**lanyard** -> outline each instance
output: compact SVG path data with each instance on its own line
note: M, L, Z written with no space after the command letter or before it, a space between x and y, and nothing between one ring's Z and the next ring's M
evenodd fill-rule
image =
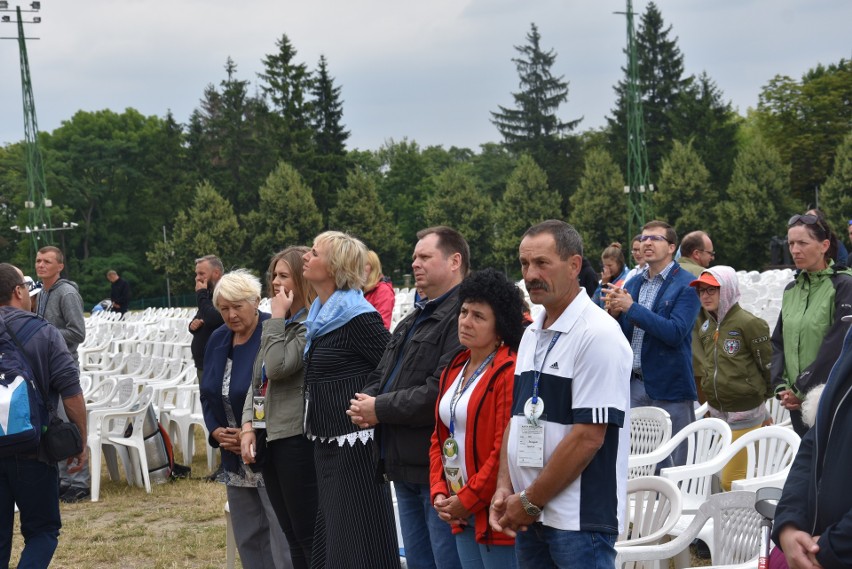
M456 390L450 403L450 424L449 426L450 438L454 438L454 425L457 405L462 395L473 382L482 374L484 370L492 361L497 353L494 350L480 365L466 382L464 380L464 371L467 365L463 368Z
M557 332L552 338L543 358L540 369L534 370L534 380L533 391L531 401L534 406L538 403L538 390L540 378L542 373L548 356L561 335L561 332Z

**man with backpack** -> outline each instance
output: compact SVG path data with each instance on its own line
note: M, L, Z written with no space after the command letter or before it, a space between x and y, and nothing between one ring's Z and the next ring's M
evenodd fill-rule
M37 392L46 394L55 409L61 395L69 420L77 426L83 441L86 441L86 419L85 402L80 388L78 367L68 350L65 341L56 328L31 312L30 292L21 270L7 263L0 263L0 343L9 362L27 362L21 368L35 383ZM19 562L20 567L48 567L57 546L60 527L59 490L57 465L46 458L43 445L28 452L14 452L7 450L0 452L0 567L7 567L10 562L15 503L19 508L21 529L25 543ZM81 454L68 459L69 472L79 472L87 462L85 442ZM11 404L5 407L5 417L0 416L0 440L6 436ZM8 385L10 378L3 374L3 386ZM18 345L23 348L22 353L15 353Z

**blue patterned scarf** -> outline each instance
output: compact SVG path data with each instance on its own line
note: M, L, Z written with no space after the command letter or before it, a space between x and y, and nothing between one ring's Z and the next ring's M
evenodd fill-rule
M307 333L306 338L305 354L308 353L313 339L319 337L339 328L355 317L363 313L376 311L374 307L365 300L361 290L336 290L323 305L318 297L312 304L305 321Z

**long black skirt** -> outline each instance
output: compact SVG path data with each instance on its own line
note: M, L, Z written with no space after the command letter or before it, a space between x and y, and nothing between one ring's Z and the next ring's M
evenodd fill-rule
M350 446L348 441L341 446L335 441L322 442L316 438L314 452L319 503L313 546L312 569L400 569L400 561L390 487L389 483L378 483L375 479L375 468L372 456L372 438L365 444L359 440Z

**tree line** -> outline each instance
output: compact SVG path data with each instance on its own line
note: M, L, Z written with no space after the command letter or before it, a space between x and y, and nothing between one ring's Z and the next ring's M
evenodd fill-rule
M614 106L604 128L582 130L582 117L565 118L562 108L570 108L569 82L558 73L558 54L548 48L534 23L513 59L520 80L513 107L499 107L490 114L500 141L483 143L478 149L419 145L414 139L391 140L374 150L348 149L341 86L336 84L325 56L312 68L302 62L286 34L280 37L255 82L240 77L237 64L228 58L219 84L208 84L187 123L181 125L169 111L162 117L141 115L137 110L78 112L52 132L39 133L54 224L78 222L78 229L55 234L68 258L68 270L89 303L106 296L105 270L113 267L133 284L135 297L162 296L166 274L177 291L192 291L193 258L210 252L221 256L228 267L245 266L261 272L273 252L290 243L308 243L325 228L346 230L362 238L381 257L386 273L396 278L407 272L416 230L428 225L447 224L459 229L470 241L475 267L495 266L517 274L517 244L523 229L542 219L558 217L577 225L595 266L601 250L612 241L628 241L625 178L627 148L626 77L614 86ZM784 233L789 216L819 202L840 234L852 212L852 61L817 64L799 79L776 75L762 88L756 108L738 115L708 73L687 77L677 39L654 3L648 4L637 29L637 57L651 179L657 190L648 196L651 215L672 223L680 234L699 228L711 233L719 262L740 269L759 269L770 262L769 239ZM30 242L8 228L26 223L24 142L0 146L0 253L22 267L28 267Z

